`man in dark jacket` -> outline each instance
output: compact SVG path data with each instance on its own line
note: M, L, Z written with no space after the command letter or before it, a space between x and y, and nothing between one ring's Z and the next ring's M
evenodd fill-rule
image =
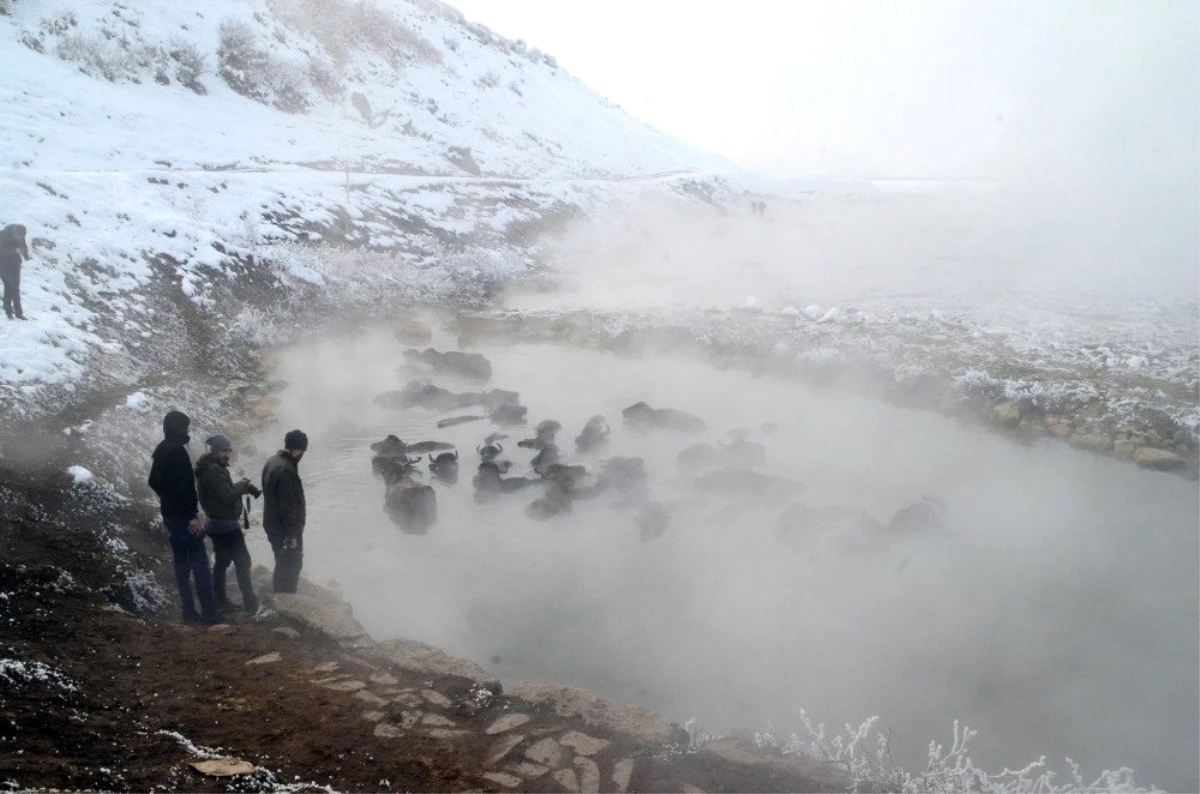
M164 439L153 452L149 485L159 498L161 511L173 553L175 574L181 600L182 616L185 623L218 623L222 620L215 604L207 553L203 540L203 531L198 516L198 502L192 468L186 445L190 439L188 432L190 418L178 411L169 411L163 419ZM202 612L197 615L191 584L193 577Z
M303 534L306 518L306 507L303 487L298 471L298 464L308 447L308 438L301 430L292 430L286 434L283 449L266 461L262 476L262 488L264 496L263 525L275 555L275 566L273 578L273 588L275 593L296 593L303 559Z
M6 316L10 319L25 320L20 299L20 280L22 263L30 258L25 240L26 228L18 224L5 226L0 232L0 281L3 285L3 305Z
M239 521L244 511L242 497L248 494L257 496L262 493L246 478L242 477L235 484L229 471L229 466L233 451L231 442L226 436L217 434L205 441L209 451L197 460L195 472L199 502L206 516L204 528L213 545L215 556L212 573L212 584L217 608L225 612L232 608L226 593L226 575L228 567L232 562L242 598L242 606L250 615L257 615L260 604L254 592L251 576L251 560Z

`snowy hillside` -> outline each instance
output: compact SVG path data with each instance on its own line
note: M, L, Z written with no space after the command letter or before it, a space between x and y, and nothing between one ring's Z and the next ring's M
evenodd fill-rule
M34 322L0 325L0 402L24 416L53 406L35 396L68 396L83 378L91 388L131 384L177 359L196 330L178 321L182 300L189 322L236 334L249 304L276 304L299 291L317 292L335 305L458 298L527 269L538 232L605 200L650 189L708 198L712 188L697 192L689 174L729 173L734 166L665 136L634 119L555 66L551 57L498 37L434 0L221 0L205 3L44 0L0 1L0 99L7 113L0 134L0 163L6 185L0 200L0 220L28 226L33 259L24 268L23 304Z

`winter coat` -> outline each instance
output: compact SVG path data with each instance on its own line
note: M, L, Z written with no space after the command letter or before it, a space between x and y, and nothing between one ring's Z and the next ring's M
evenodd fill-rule
M298 535L303 532L306 520L306 505L303 487L298 471L298 462L284 450L269 458L264 466L262 477L262 488L264 500L263 513L263 527L268 534L289 535Z
M19 249L13 247L6 241L0 245L0 277L7 279L19 273L23 262L23 257Z
M190 437L178 427L164 428L165 437L152 453L152 465L148 481L149 486L159 498L161 513L164 518L182 518L190 520L198 515L198 503L196 489L190 458L186 446Z
M203 454L196 463L195 474L199 503L208 518L224 521L236 521L241 517L243 510L242 497L248 493L248 486L242 482L234 483L228 469L210 454Z

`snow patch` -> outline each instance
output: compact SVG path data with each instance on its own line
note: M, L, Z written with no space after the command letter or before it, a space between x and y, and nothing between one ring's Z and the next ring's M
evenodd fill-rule
M87 483L93 480L94 476L92 472L86 468L78 465L73 465L67 468L67 472L73 479L73 483L77 485Z

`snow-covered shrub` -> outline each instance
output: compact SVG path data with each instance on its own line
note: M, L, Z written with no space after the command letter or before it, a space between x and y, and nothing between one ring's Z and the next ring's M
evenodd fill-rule
M250 99L265 103L270 99L268 77L271 65L269 54L258 45L254 31L248 23L235 19L225 19L219 25L218 74L234 91Z
M952 744L949 749L933 740L929 743L924 770L914 773L905 770L893 759L887 734L877 732L873 742L871 734L879 717L870 717L855 728L847 723L844 734L829 735L823 723L815 725L802 709L799 716L807 735L792 734L783 740L770 733L754 733L754 743L761 749L775 750L785 755L797 755L818 760L840 768L851 778L854 791L877 791L925 794L966 791L1005 794L1020 792L1046 792L1050 794L1066 794L1070 792L1144 792L1149 789L1137 787L1132 769L1105 770L1091 783L1083 777L1076 762L1066 758L1069 780L1063 784L1056 783L1057 773L1049 769L1044 756L1020 769L988 773L976 766L967 753L967 744L977 732L954 721Z
M317 91L329 101L336 101L342 96L343 90L340 80L333 66L324 59L316 55L310 55L307 64L307 79ZM362 96L360 93L355 96Z
M206 94L206 89L198 80L208 69L207 57L199 49L196 44L186 41L176 41L171 44L168 53L170 57L176 64L175 71L176 78L180 84L201 95Z
M366 0L271 0L270 5L277 19L297 31L319 42L337 65L344 64L353 49L363 47L371 49L384 57L394 66L400 66L407 62L441 63L440 52L414 31L409 28L391 11Z
M141 73L141 63L152 59L154 55L153 49L146 51L143 46L127 41L107 39L101 36L81 33L70 33L60 36L55 50L62 60L77 64L80 70L91 76L101 78L110 82L137 81Z

